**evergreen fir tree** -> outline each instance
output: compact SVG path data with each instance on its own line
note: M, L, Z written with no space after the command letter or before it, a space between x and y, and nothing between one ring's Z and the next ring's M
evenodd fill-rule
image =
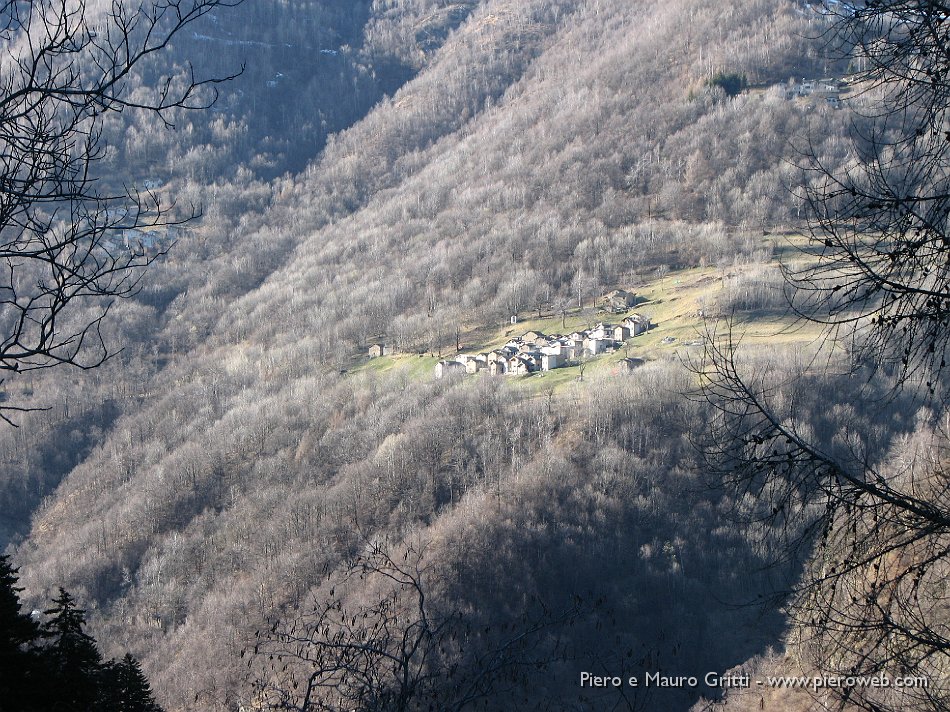
M85 623L85 612L77 607L74 600L64 589L60 587L58 597L53 601L54 607L44 613L52 618L45 623L44 627L51 640L46 650L52 676L48 691L50 708L58 710L73 712L90 712L101 708L99 704L101 698L100 689L104 674L101 655L94 639L83 631Z
M44 612L49 618L41 627L30 615L22 613L19 594L23 589L17 586L19 570L12 566L8 556L0 554L0 712L164 712L154 699L149 683L138 662L131 654L104 664L95 639L85 632L85 612L78 608L72 596L61 587L51 609Z
M135 657L127 653L120 661L111 661L106 667L103 684L103 708L112 712L162 712L161 708L155 701L148 681Z
M40 660L35 648L42 637L39 625L28 615L21 612L19 594L22 588L16 586L18 579L18 570L11 565L8 556L0 554L0 712L22 712L35 709L33 692L40 684L41 675Z

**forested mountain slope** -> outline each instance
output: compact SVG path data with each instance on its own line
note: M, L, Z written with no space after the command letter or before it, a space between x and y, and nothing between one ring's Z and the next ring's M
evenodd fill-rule
M453 351L457 336L534 306L585 303L617 284L635 287L664 269L763 260L761 231L796 222L799 207L783 186L795 180L793 140L807 134L824 161L843 162L847 112L792 102L765 87L789 78L835 72L807 36L815 21L798 3L593 0L483 0L479 2L251 3L195 32L180 48L213 46L210 71L224 71L246 48L248 67L213 112L157 140L144 125L123 128L128 166L141 179L156 164L170 194L204 203L205 215L149 273L139 297L116 306L109 337L129 347L101 369L65 380L62 373L12 383L8 395L54 408L22 416L21 429L0 432L5 526L30 594L38 599L64 584L94 613L93 630L139 657L167 709L232 709L249 699L257 662L242 653L257 628L327 595L327 579L372 540L429 542L433 597L444 610L461 612L475 623L519 625L519 602L538 595L554 610L583 597L578 623L563 635L567 651L553 674L532 676L506 698L529 700L540 709L605 709L617 693L577 689L578 672L700 674L732 667L778 639L780 619L736 605L771 590L769 580L748 576L769 558L767 546L729 525L732 504L705 487L690 437L704 428L704 410L678 395L691 384L678 362L654 362L631 375L535 397L499 382L342 374L371 341L385 340L411 352ZM653 690L630 701L653 709L686 708L698 690ZM711 80L719 73L744 75L753 89L731 98ZM355 602L373 597L369 584L346 593Z

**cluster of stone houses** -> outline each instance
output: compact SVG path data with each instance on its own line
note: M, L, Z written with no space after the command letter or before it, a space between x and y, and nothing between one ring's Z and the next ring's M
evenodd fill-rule
M792 78L789 83L781 86L787 100L792 100L798 98L813 98L817 100L823 100L828 104L836 108L840 106L841 101L840 96L841 90L836 79L802 79L801 83Z
M522 375L540 371L547 371L571 365L580 359L615 350L626 340L649 330L651 324L649 318L641 314L632 314L617 325L599 323L592 329L577 331L567 335L546 335L538 331L530 331L495 350L474 354L462 354L451 360L440 361L435 368L435 376L440 379L454 372L474 374L484 371L491 375Z

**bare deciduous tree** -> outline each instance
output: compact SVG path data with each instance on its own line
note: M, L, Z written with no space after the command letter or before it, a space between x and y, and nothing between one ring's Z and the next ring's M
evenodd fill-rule
M494 695L514 695L525 672L545 667L562 654L559 644L546 635L575 618L577 607L555 614L539 602L514 626L483 625L455 607L443 611L434 600L433 567L424 563L425 547L409 546L401 557L394 557L380 544L371 544L308 614L294 620L275 620L269 630L258 633L250 663L265 661L255 685L256 704L268 710L391 712L436 709L448 712L474 709ZM382 585L380 600L364 605L349 605L343 590L354 577L364 586Z
M195 217L195 208L183 213L162 204L152 187L134 188L118 177L103 175L102 163L109 153L103 137L103 117L134 109L159 115L169 128L177 110L205 108L216 98L215 85L227 78L198 79L190 66L182 72L156 77L149 88L138 87L144 72L159 73L155 60L184 28L216 8L236 5L242 0L156 0L149 2L115 0L98 5L79 0L6 0L0 4L0 304L0 370L15 373L67 364L88 369L99 365L111 355L100 328L115 299L135 295L143 270L161 250L150 245L146 231L179 224ZM2 405L0 415L4 420L17 405Z
M950 337L950 272L948 230L950 211L950 114L950 7L947 3L903 0L870 3L831 16L830 38L839 52L849 54L864 71L851 79L857 96L849 101L859 112L853 124L853 159L846 168L836 170L815 158L807 167L802 196L811 210L814 244L820 251L818 265L787 271L795 307L808 318L836 327L854 327L862 359L868 364L897 364L908 370L936 376L946 365L945 355Z
M905 0L848 5L832 18L830 35L866 72L858 78L868 108L854 122L853 162L837 171L815 159L807 169L804 193L812 212L812 243L804 267L785 270L792 307L804 318L827 326L832 343L843 337L855 359L838 386L866 382L879 391L879 401L854 405L869 411L904 398L903 407L923 406L915 432L883 448L881 432L855 430L842 408L804 409L800 390L772 382L739 357L731 328L708 339L705 364L698 369L707 399L719 413L709 440L717 467L750 507L753 517L788 533L788 545L811 555L791 600L795 647L814 670L853 678L882 675L927 677L928 684L904 688L851 685L830 692L842 703L868 710L945 709L950 701L946 662L950 649L950 613L946 605L945 582L950 562L950 509L947 449L950 433L939 425L946 413L946 353L950 336L950 131L950 7L943 3ZM807 368L800 374L805 388L819 386L830 400L837 393L833 376L810 382Z

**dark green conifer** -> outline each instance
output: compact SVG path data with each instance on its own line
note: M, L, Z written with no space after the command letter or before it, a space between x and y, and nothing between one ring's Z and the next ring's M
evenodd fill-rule
M52 676L48 690L51 697L49 703L52 709L73 712L88 712L102 708L99 704L101 698L100 689L104 674L101 655L94 639L83 630L85 623L85 612L77 607L74 599L61 587L58 595L53 602L55 606L44 613L52 618L45 623L44 628L50 639L46 654Z
M42 636L39 626L29 615L22 613L19 593L23 590L16 585L18 581L18 570L11 565L8 556L0 554L0 712L21 712L32 709L34 697L31 693L40 682L40 661L35 648Z
M149 683L141 668L140 664L135 657L128 653L120 661L110 661L106 668L103 683L103 708L112 712L162 712L162 708L155 702Z
M0 555L0 712L163 712L155 701L151 689L138 661L131 654L104 664L95 640L85 632L85 612L77 607L71 595L61 587L51 609L44 612L48 619L41 627L30 615L22 613L19 597L18 570L11 565L8 555Z

